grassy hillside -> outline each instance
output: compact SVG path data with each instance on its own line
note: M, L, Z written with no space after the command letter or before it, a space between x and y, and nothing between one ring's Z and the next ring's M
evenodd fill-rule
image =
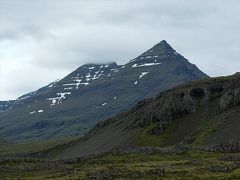
M152 147L161 147L179 144L195 146L222 144L230 142L236 142L240 141L239 129L240 129L240 77L239 73L232 76L216 78L211 78L192 82L161 93L156 98L147 99L140 102L128 112L114 117L106 121L99 124L93 129L82 139L63 150L63 154L58 156L60 158L69 158L105 152L117 147L123 149L127 148L151 146Z
M182 118L178 119L174 122L169 125L164 131L164 132L158 135L151 134L152 130L157 127L157 123L153 123L145 128L141 132L137 137L137 146L147 146L162 147L171 145L182 144L190 144L193 146L199 146L209 144L218 144L226 142L233 140L238 140L240 137L238 133L239 127L240 108L238 107L233 109L214 115L207 117L201 117L198 113Z
M57 155L61 154L63 149L80 138L80 136L72 138L65 138L61 139L40 141L32 142L15 143L11 143L4 141L5 140L0 141L0 158L9 157L32 157L30 156L39 157L44 157L44 159L51 158L49 159L54 159Z

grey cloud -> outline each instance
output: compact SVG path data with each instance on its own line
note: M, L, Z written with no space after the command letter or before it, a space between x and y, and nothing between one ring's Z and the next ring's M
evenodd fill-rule
M9 57L2 60L0 56L0 62L11 61L18 63L26 63L31 68L40 73L44 72L46 77L37 76L35 80L32 80L31 71L25 71L19 83L11 84L10 79L14 79L13 72L10 71L11 67L1 67L8 68L9 72L1 73L0 76L5 76L4 80L0 80L8 89L0 87L0 98L11 97L16 97L20 95L25 91L34 90L47 83L70 72L85 63L92 62L98 63L103 62L116 61L120 64L125 63L138 55L163 39L165 39L178 51L208 74L214 76L231 74L239 70L240 66L239 60L240 40L238 17L240 17L239 0L204 0L200 1L196 0L171 0L167 1L159 0L124 0L120 1L102 0L93 0L89 1L75 0L44 0L40 1L24 0L0 0L0 46L2 49L1 54L7 54L3 50L7 49ZM13 48L4 42L11 41L11 45L16 44ZM24 54L24 58L19 58L19 51L20 55ZM10 96L11 89L15 89ZM17 70L22 71L21 66ZM26 84L31 84L28 88Z

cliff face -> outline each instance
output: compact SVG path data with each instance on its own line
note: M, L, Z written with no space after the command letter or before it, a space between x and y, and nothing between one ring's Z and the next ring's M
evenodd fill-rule
M133 110L135 114L135 121L138 127L144 127L150 123L155 122L160 125L156 128L160 131L154 131L153 134L157 134L161 133L166 125L170 123L174 120L184 117L188 115L196 113L200 113L203 117L208 116L212 116L223 112L231 109L240 105L240 92L239 77L240 77L237 73L236 75L230 77L214 78L206 80L198 81L181 86L159 94L156 98L140 102Z
M147 99L140 102L133 108L129 112L119 115L99 124L81 140L67 148L63 153L61 157L74 157L94 153L104 152L117 147L122 148L152 146L159 147L181 144L200 145L207 145L220 144L228 142L239 141L240 137L239 131L240 127L240 75L236 74L228 77L210 78L204 80L196 81L183 85L161 93L156 98Z

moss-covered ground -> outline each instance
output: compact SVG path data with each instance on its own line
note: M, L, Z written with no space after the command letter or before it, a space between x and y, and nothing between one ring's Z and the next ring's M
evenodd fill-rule
M109 154L98 157L91 158L83 160L55 161L48 161L25 158L17 158L0 160L0 179L240 179L240 153L230 154L217 153L209 152L191 151L180 154L129 154L117 155Z

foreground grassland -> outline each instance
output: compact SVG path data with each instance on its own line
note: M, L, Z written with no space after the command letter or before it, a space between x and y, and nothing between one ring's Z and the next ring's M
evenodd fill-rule
M181 154L130 154L116 155L110 154L88 159L80 159L64 161L48 161L24 158L24 159L19 158L3 159L0 163L0 179L240 179L240 153L230 154L207 152L186 152Z

